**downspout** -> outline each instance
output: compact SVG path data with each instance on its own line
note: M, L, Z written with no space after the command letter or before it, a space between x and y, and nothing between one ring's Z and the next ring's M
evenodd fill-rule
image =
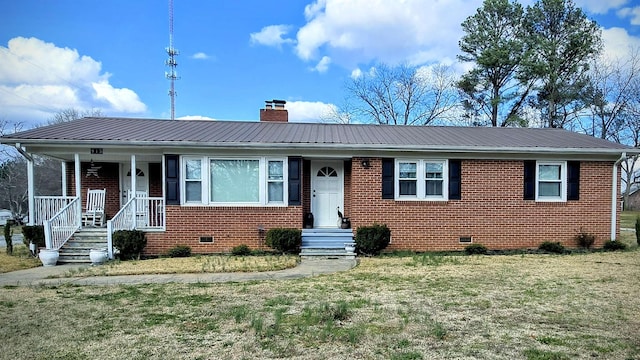
M24 157L27 159L27 170L28 210L28 225L34 225L35 217L35 200L34 167L34 160L32 156L23 149L20 143L16 143L15 146L16 150Z
M611 201L612 199L611 208L611 220L610 239L614 242L616 239L616 221L617 217L618 195L618 182L617 184L618 176L618 167L621 162L627 159L626 152L623 152L618 160L614 163L612 173L612 188Z

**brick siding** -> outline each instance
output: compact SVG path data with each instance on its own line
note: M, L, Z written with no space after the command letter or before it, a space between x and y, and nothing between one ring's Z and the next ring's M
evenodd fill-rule
M371 167L365 169L361 164L361 157L345 162L344 193L345 214L350 217L353 228L382 222L391 228L392 242L388 250L407 249L421 251L444 250L462 250L467 244L459 243L459 238L471 236L474 243L480 243L491 249L508 249L535 248L543 241L559 241L568 247L575 247L574 237L581 228L596 235L596 246L600 247L610 236L611 169L613 162L580 162L580 200L560 203L546 203L523 199L523 161L499 160L462 160L462 199L446 201L400 201L381 199L381 158L368 158ZM280 227L302 228L302 215L310 210L310 160L303 161L302 206L278 207L256 207L166 206L166 232L148 232L148 244L145 252L150 255L158 255L177 245L189 245L194 253L208 253L229 252L234 246L245 244L254 249L267 249L263 236L269 228ZM82 163L82 191L85 198L87 188L107 188L107 213L109 219L119 210L119 164L97 163L100 177L86 176L87 163ZM150 196L162 196L162 176L160 163L150 163L149 168ZM69 194L74 193L73 162L67 165ZM213 243L200 243L200 236L213 236Z
M357 165L360 159L354 158L352 172L352 205L351 220L354 228L375 223L385 223L391 228L392 242L389 249L409 249L419 251L444 250L462 250L467 244L459 244L459 237L472 236L474 243L480 243L491 249L506 249L535 248L543 241L558 241L568 247L576 247L574 237L581 228L596 235L596 246L600 246L610 238L611 162L582 162L580 177L580 200L560 203L546 203L523 199L523 161L462 160L462 199L442 202L428 201L398 201L381 199L381 159L371 159L371 168L365 169Z

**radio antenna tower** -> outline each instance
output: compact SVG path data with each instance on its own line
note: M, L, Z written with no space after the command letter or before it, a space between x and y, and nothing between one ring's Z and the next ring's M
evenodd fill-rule
M173 0L169 0L169 47L165 49L169 57L165 62L165 63L170 69L165 73L165 77L170 81L170 88L169 92L170 100L170 106L171 120L175 120L175 97L177 94L175 90L175 80L179 79L176 69L177 65L176 56L179 55L179 51L173 47Z

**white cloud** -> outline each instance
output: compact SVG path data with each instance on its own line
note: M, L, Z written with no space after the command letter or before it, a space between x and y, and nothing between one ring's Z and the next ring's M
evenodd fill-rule
M262 28L260 32L252 33L250 35L250 40L252 44L258 44L268 46L280 47L283 44L295 42L293 39L284 38L282 37L290 31L291 27L287 25L270 25Z
M125 88L115 88L106 81L100 81L102 82L92 83L92 86L95 91L95 99L104 100L109 104L111 108L118 112L125 112L140 113L146 111L146 106L140 100L137 94L132 90Z
M401 5L394 1L374 0L353 0L349 1L331 0L316 0L305 8L305 16L308 22L297 31L296 53L302 59L307 61L329 56L334 63L350 66L375 60L391 63L410 61L416 64L441 60L458 52L458 41L462 34L460 23L481 5L481 1L443 0L427 4L422 0L404 0ZM430 49L427 53L423 49Z
M625 29L616 27L608 29L602 29L602 36L604 47L603 56L610 60L614 60L624 58L630 55L631 51L635 49L640 49L640 38L630 35Z
M331 63L331 58L327 56L323 56L321 60L318 63L313 69L314 70L318 72L322 73L327 71L330 63Z
M628 7L620 9L617 13L621 18L625 18L629 17L630 19L630 23L633 25L640 25L640 6L638 6L633 8L629 7Z
M210 117L198 115L188 115L186 116L178 117L177 120L209 120L207 121L213 120L217 120L215 119Z
M9 41L7 47L0 46L0 117L6 117L13 121L23 121L31 125L43 122L52 116L55 112L68 108L75 108L79 110L100 109L107 113L111 111L121 113L138 113L146 111L146 105L141 102L137 94L132 90L124 88L115 88L109 84L110 73L102 72L102 64L88 56L80 55L77 50L58 47L52 43L48 43L36 38L15 37Z
M335 105L321 102L295 101L287 101L286 108L288 111L290 122L323 122L329 114L335 111Z
M191 58L201 60L205 60L210 58L210 56L203 52L199 52L192 55Z
M585 11L596 14L604 14L608 13L611 9L617 9L626 4L630 0L576 0L575 2L577 6L581 7Z
M355 68L357 69L352 70L350 77L353 79L355 79L360 78L363 74L362 70L359 68Z

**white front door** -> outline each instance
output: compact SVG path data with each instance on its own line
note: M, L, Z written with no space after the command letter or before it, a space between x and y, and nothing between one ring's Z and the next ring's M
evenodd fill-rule
M129 199L128 194L131 189L131 168L129 164L123 164L121 172L122 176L121 182L122 184L121 202L121 206L125 205ZM136 163L136 171L137 175L136 180L136 191L145 191L148 195L148 163Z
M319 161L312 161L311 168L311 210L314 216L314 227L338 227L338 209L344 214L343 203L343 161Z

